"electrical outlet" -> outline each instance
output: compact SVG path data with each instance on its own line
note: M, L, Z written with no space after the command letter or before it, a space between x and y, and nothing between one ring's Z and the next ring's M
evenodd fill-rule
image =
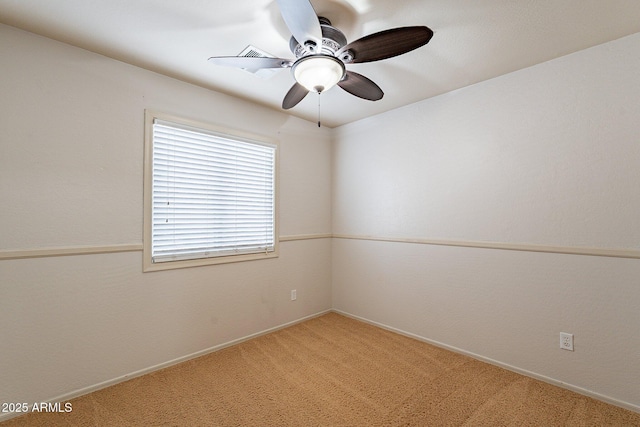
M297 299L297 291L295 290L291 290L291 300L294 301Z
M561 332L560 335L560 348L566 350L570 351L574 351L573 338L573 334Z

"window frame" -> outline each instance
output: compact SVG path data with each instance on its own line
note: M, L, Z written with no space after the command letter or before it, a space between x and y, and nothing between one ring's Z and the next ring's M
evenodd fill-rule
M277 258L279 254L278 214L279 210L279 144L277 140L254 134L199 121L151 110L145 110L144 157L144 176L143 195L144 203L143 226L143 272L158 271L256 260ZM220 255L204 258L186 259L158 262L154 263L152 258L153 204L153 126L156 119L161 121L189 127L226 138L248 143L273 146L275 150L274 161L274 250L270 252L239 254Z

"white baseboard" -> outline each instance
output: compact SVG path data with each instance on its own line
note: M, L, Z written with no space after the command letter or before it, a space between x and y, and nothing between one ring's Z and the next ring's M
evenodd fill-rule
M383 329L403 335L460 354L468 356L474 359L494 365L522 375L542 381L607 403L635 412L640 413L640 406L623 401L571 384L567 383L530 371L523 369L477 354L430 339L362 317L339 310L333 309L333 312L379 327Z
M73 399L108 387L138 377L184 362L218 351L223 349L294 325L323 315L332 311L329 309L283 324L252 334L230 341L187 355L153 366L149 367L93 385L54 397L43 401L45 403L66 402ZM25 414L23 411L19 413L8 413L0 414L0 422Z

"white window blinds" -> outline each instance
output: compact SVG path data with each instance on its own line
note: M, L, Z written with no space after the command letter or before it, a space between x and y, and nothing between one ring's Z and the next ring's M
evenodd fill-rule
M169 261L245 254L273 252L275 247L275 166L276 146L236 139L232 137L156 119L153 123L152 180L152 234L151 254L153 263Z

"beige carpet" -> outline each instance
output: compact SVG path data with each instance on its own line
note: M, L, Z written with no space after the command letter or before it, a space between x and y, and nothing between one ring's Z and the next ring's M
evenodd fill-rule
M330 313L274 333L260 337L206 356L107 388L71 401L73 409L69 414L30 414L1 423L1 427L20 426L140 426L159 425L182 426L640 426L640 414L635 413L438 348L334 313Z

